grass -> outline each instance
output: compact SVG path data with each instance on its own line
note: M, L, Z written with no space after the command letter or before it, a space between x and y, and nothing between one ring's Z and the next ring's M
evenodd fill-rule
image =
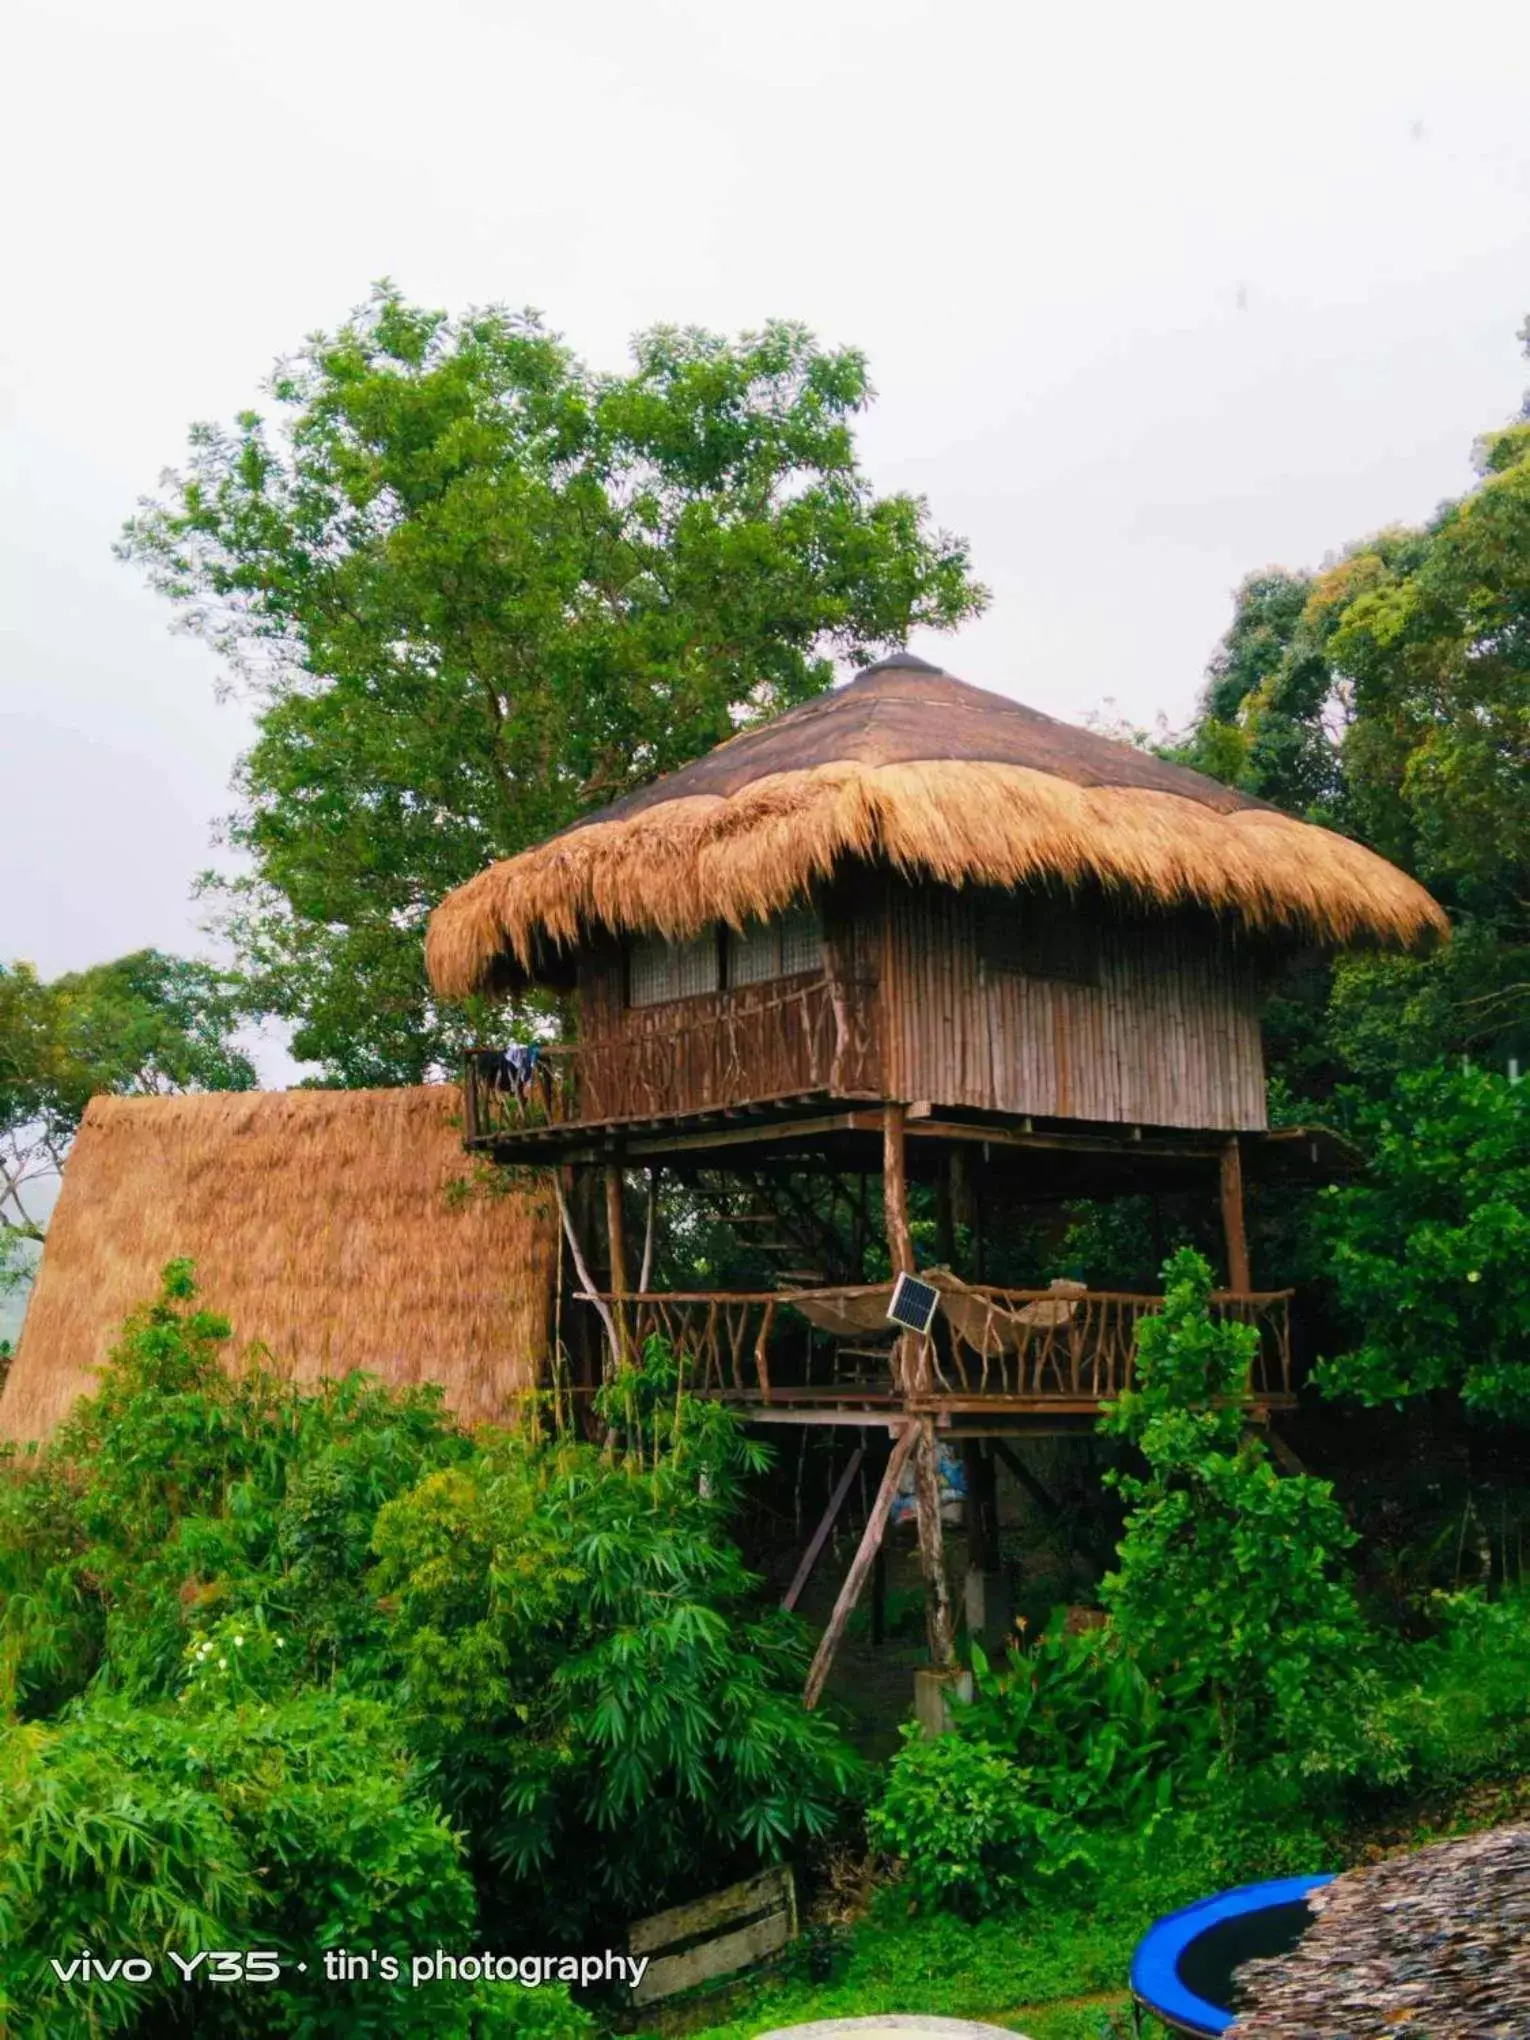
M848 1957L830 1982L815 1982L789 1964L727 1992L675 2003L660 2017L658 2031L692 2040L748 2040L768 2029L819 2020L913 2011L1013 2027L1035 2040L1093 2040L1129 2032L1129 2000L1124 1985L1133 1947L1154 1917L1201 1894L1192 1873L1177 1892L1156 1881L1153 1890L1109 1892L1091 1905L1066 1903L1019 1909L970 1924L949 1915L910 1916L896 1887L879 1893L869 1915L853 1931Z
M1272 1839L1269 1863L1216 1864L1193 1827L1171 1822L1166 1840L1147 1861L1130 1847L1084 1889L1054 1888L1027 1904L970 1924L949 1914L916 1915L898 1886L882 1887L846 1936L846 1947L830 1981L811 1980L801 1952L728 1988L673 2000L644 2021L645 2029L668 2040L750 2040L767 2030L820 2020L912 2012L973 2020L1021 2032L1030 2040L1126 2040L1133 2032L1126 1981L1134 1946L1153 1920L1226 1884L1300 1868L1282 1857L1278 1838ZM1525 1817L1530 1813L1530 1777L1518 1775L1423 1796L1386 1819L1356 1824L1331 1855L1333 1867L1367 1861L1427 1842ZM1144 2040L1163 2030L1147 2019Z

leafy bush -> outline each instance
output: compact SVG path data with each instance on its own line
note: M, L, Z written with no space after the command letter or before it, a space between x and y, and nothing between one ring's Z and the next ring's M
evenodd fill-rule
M1257 1336L1253 1328L1215 1319L1208 1310L1211 1272L1200 1256L1183 1249L1166 1264L1163 1310L1141 1326L1135 1387L1102 1416L1100 1428L1134 1442L1148 1464L1145 1476L1117 1470L1108 1475L1130 1506L1115 1569L1100 1588L1115 1641L1176 1705L1210 1715L1218 1759L1225 1769L1277 1756L1313 1772L1352 1773L1366 1760L1363 1741L1354 1734L1356 1681L1364 1677L1369 1642L1352 1585L1337 1574L1337 1562L1356 1541L1328 1482L1277 1473L1261 1440L1246 1431L1242 1405Z
M1530 1594L1520 1591L1493 1602L1476 1591L1434 1597L1430 1611L1438 1625L1435 1635L1396 1652L1386 1694L1367 1714L1366 1735L1397 1752L1397 1766L1415 1788L1455 1787L1485 1775L1530 1768Z
M474 1893L456 1840L439 1812L411 1788L407 1751L383 1708L319 1693L274 1708L195 1704L165 1711L102 1694L55 1725L12 1729L4 1740L6 1796L0 1863L0 1987L10 2008L7 2031L48 2037L134 2029L146 2016L204 2033L281 2032L392 2034L413 2031L421 2014L445 2034L468 2034L470 2007L447 1986L329 1985L315 1950L342 1945L402 1949L467 1946L474 1930ZM270 1949L294 1965L273 1986L184 1986L165 1950L189 1955L207 1948ZM142 1953L156 1962L154 1985L115 1983L70 1989L50 1966L87 1950L110 1956Z
M332 1678L343 1655L351 1669L380 1643L381 1621L371 1582L370 1535L378 1508L433 1467L461 1460L472 1448L447 1417L437 1388L392 1392L360 1375L307 1390L260 1368L225 1370L226 1321L196 1308L191 1268L174 1262L159 1300L131 1317L92 1398L82 1401L39 1456L14 1462L12 1478L0 1484L0 1643L25 1711L47 1713L95 1678L147 1699L177 1691L187 1641L223 1613L278 1626L289 1641L289 1683Z
M12 1702L0 1741L0 2026L19 2035L141 2031L496 2034L576 2040L590 2022L557 1986L422 1987L325 1983L317 1950L474 1949L479 1916L513 1923L513 1949L551 1932L596 1928L772 1858L830 1826L859 1772L829 1720L800 1709L804 1631L778 1610L762 1612L727 1525L739 1478L759 1457L727 1413L683 1394L670 1354L656 1345L602 1397L606 1450L527 1432L466 1437L430 1390L394 1393L360 1376L305 1389L260 1368L225 1369L226 1323L198 1309L190 1268L172 1264L160 1300L131 1318L98 1387L40 1452L6 1461L0 1479L0 1677ZM309 1961L312 1974L220 1993L117 1982L70 1993L47 1960L76 1946L110 1955L262 1947Z
M907 1727L883 1797L868 1817L872 1840L903 1859L908 1887L914 1902L932 1908L946 1906L972 1916L986 1912L1021 1889L1029 1873L1048 1877L1066 1868L1080 1856L1074 1824L1033 1793L1034 1774L981 1740L963 1734L926 1739L918 1724Z
M445 1802L504 1873L547 1892L538 1914L566 1931L598 1909L629 1908L655 1895L780 1856L793 1841L826 1833L859 1771L829 1720L799 1704L807 1657L800 1623L751 1604L756 1584L727 1535L725 1506L740 1445L727 1413L674 1394L671 1356L655 1347L613 1387L602 1408L624 1448L605 1453L567 1441L538 1446L519 1433L500 1436L463 1465L432 1476L380 1512L375 1533L399 1674L395 1697ZM581 1874L559 1882L555 1866L577 1862Z

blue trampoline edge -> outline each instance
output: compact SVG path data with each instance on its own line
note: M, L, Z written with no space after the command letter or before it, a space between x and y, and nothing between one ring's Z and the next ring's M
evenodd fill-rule
M1333 1880L1334 1872L1272 1880L1220 1892L1156 1921L1135 1949L1130 1972L1130 1990L1141 2006L1175 2024L1199 2040L1216 2040L1232 2026L1235 2015L1226 2007L1214 2005L1188 1988L1179 1976L1179 1959L1194 1940L1222 1921L1294 1903Z

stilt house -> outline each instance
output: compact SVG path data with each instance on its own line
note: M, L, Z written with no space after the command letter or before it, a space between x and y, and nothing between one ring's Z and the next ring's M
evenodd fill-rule
M1129 1380L1137 1322L1158 1300L1121 1292L997 1290L981 1281L983 1214L1000 1190L1045 1200L1196 1183L1221 1204L1228 1281L1217 1306L1261 1328L1250 1409L1266 1412L1291 1396L1288 1296L1253 1287L1242 1218L1244 1177L1325 1164L1325 1135L1267 1125L1260 1010L1272 974L1292 952L1369 944L1417 950L1442 938L1445 917L1418 884L1367 849L1200 775L968 685L912 655L898 655L465 883L440 905L428 934L429 971L443 996L549 987L569 995L569 1039L470 1058L465 1084L467 1145L504 1163L551 1165L566 1215L599 1207L580 1187L604 1176L605 1242L583 1241L584 1281L613 1345L661 1329L691 1361L697 1384L762 1421L890 1426L902 1441L1088 1418ZM679 1294L652 1268L634 1280L632 1175L739 1185L735 1216L771 1228L793 1264L750 1294ZM942 1312L928 1336L899 1335L886 1318L887 1289L842 1263L847 1235L797 1194L804 1172L842 1188L851 1216L874 1179L893 1271L913 1269L908 1182L932 1182L942 1237ZM956 1238L976 1239L975 1265L952 1267Z

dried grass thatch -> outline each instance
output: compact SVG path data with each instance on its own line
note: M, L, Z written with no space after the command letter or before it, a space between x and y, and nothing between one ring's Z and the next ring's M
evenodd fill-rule
M391 1383L440 1382L451 1405L469 1422L507 1416L517 1392L535 1384L547 1355L557 1242L555 1213L532 1192L452 1197L448 1186L465 1175L456 1088L432 1086L384 1091L294 1091L92 1101L71 1152L17 1353L0 1405L0 1436L43 1437L90 1384L128 1312L157 1293L163 1264L180 1256L194 1260L204 1303L232 1320L235 1356L258 1344L303 1380L364 1368Z
M1210 779L973 687L905 655L719 749L529 851L488 868L447 896L431 921L426 955L435 988L446 997L566 977L566 955L596 930L650 930L680 939L719 919L735 925L779 911L848 860L864 860L951 885L1091 884L1166 906L1198 902L1260 931L1286 931L1328 947L1370 942L1416 949L1445 934L1444 914L1418 883L1358 843L1292 818Z

